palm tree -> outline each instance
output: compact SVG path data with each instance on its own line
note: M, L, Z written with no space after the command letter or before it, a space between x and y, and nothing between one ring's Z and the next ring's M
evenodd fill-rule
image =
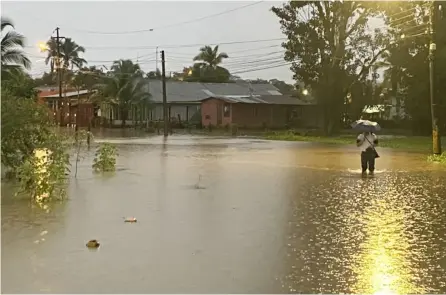
M230 77L229 71L223 67L219 66L223 60L229 57L226 53L222 52L218 52L219 47L218 45L213 48L210 46L205 46L201 48L199 54L192 59L199 62L195 63L193 67L193 72L189 79L196 80L203 82L227 82Z
M67 69L73 70L75 66L80 69L87 62L84 58L80 57L80 53L85 53L85 48L79 45L69 37L60 42L60 59L61 67L66 70ZM57 67L57 59L58 55L57 48L57 43L54 39L50 39L47 43L47 56L45 60L45 64L50 64L51 70L52 74L56 65Z
M85 48L79 45L74 41L70 38L66 38L62 43L61 50L61 55L63 62L63 67L66 69L70 68L72 71L75 66L79 69L83 67L82 66L88 62L85 59L80 57L80 53L85 53Z
M122 78L127 79L133 78L136 77L141 77L143 76L143 72L140 68L139 64L135 64L130 60L126 60L120 59L122 60L114 61L112 66L111 69L112 74L121 76Z
M217 69L218 65L222 63L223 59L225 59L229 57L225 52L218 53L219 46L217 45L213 48L210 46L205 46L201 48L200 49L200 53L196 56L194 57L193 61L200 61L200 63L199 63L202 67L206 67L214 69L214 70Z
M25 39L23 35L20 34L13 30L4 33L4 29L8 27L14 28L12 23L9 19L3 18L1 20L1 61L2 75L4 80L7 75L15 71L20 71L24 68L29 69L31 68L31 62L23 50L24 43Z
M117 104L121 117L123 127L125 126L125 122L128 117L129 111L133 110L137 106L147 106L150 101L151 96L148 90L148 86L146 82L142 77L143 73L138 64L133 64L132 60L120 60L114 62L110 72L110 76L104 78L105 82L101 90L101 93L105 99L113 103Z
M54 69L57 62L58 53L57 50L57 43L54 39L50 39L47 43L47 47L46 52L47 50L47 56L45 59L45 63L46 65L50 64L50 72L51 74L54 73Z

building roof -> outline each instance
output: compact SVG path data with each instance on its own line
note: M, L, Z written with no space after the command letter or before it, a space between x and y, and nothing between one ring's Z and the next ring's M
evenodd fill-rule
M309 103L307 103L297 98L285 95L256 95L252 96L214 96L206 98L201 101L204 101L210 99L217 99L222 100L229 103L235 103L258 104L264 104L287 105L312 105Z
M89 92L89 90L81 90L78 92L79 91L65 92L67 93L62 92L62 96L65 97L72 97L74 96L88 94ZM40 97L47 98L59 98L59 92L58 92L55 94L43 96Z
M166 81L167 101L171 103L198 103L209 97L218 96L240 96L242 97L250 95L250 88L248 83L208 83L190 82L170 81ZM252 84L251 87L253 95L261 95L280 96L282 95L277 88L270 84ZM158 80L148 80L148 91L151 93L153 102L162 102L162 82Z

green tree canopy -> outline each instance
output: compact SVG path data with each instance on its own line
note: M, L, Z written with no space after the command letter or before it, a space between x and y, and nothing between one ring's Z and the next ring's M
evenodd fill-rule
M128 117L128 114L131 109L132 105L147 105L150 101L151 95L150 95L147 83L143 78L143 73L138 64L134 64L131 60L120 60L114 62L108 75L103 80L99 95L100 95L107 100L118 105L119 110L121 114L122 123L123 127Z
M224 82L228 82L230 78L230 74L228 70L220 66L224 59L226 59L230 56L223 52L218 52L219 48L218 45L214 47L209 46L205 46L201 48L199 54L193 58L194 64L192 67L192 72L186 74L184 79L185 81L210 82L214 82L219 83Z
M289 1L281 7L273 7L272 10L280 20L281 27L288 40L282 44L286 50L285 55L285 60L291 63L291 70L293 71L295 80L303 83L312 90L322 111L324 120L324 131L330 134L338 127L341 120L341 116L345 109L344 104L347 95L356 83L365 83L370 77L370 69L386 49L388 41L382 33L377 31L372 34L365 32L369 18L378 14L377 5L371 2L353 1Z

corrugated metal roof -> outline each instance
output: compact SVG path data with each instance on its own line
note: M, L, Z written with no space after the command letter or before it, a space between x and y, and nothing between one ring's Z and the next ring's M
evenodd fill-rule
M243 97L225 96L216 96L205 98L209 99L213 98L218 99L225 101L229 103L236 103L259 104L265 104L288 105L312 105L302 101L297 98L289 96L281 95L262 95L260 96L251 96L253 97L247 96Z
M199 102L204 99L213 96L231 96L248 97L250 93L248 84L224 83L208 83L188 82L166 81L167 101L172 103L191 102ZM162 82L158 80L148 80L148 87L154 102L162 102ZM253 84L252 87L253 91L253 95L271 95L269 91L277 91L279 90L270 84Z
M81 90L78 92L79 91L75 91L63 93L62 94L63 97L69 97L73 96L82 95L89 93L89 90ZM51 95L43 96L41 97L45 98L59 98L59 93Z

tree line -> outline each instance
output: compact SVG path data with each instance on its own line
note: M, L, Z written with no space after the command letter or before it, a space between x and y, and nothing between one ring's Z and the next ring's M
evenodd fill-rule
M381 2L367 1L289 1L281 6L272 8L272 12L277 16L287 40L282 44L285 51L285 61L290 63L296 85L290 85L274 79L268 81L287 94L299 95L299 85L303 85L316 100L324 118L324 130L328 135L339 129L345 116L358 119L365 105L388 104L391 98L396 100L397 115L393 120L406 122L409 118L415 133L426 134L431 132L428 60L430 35L428 31L432 12L432 1ZM87 67L82 55L86 50L69 38L62 40L60 65L56 64L56 48L53 40L48 41L48 55L46 61L50 66L50 71L34 81L22 81L19 85L46 84L55 83L54 66L62 67L65 85L73 84L77 88L84 87L91 89L101 84L101 91L109 97L121 102L122 109L131 101L139 103L139 97L148 97L135 81L141 78L160 79L161 75L159 71L143 73L138 65L129 60L116 61L110 70L105 71L96 67ZM174 80L208 82L229 82L235 79L221 63L230 57L226 52L219 52L218 46L203 46L193 60L193 64L166 78ZM446 124L445 112L446 86L446 16L439 15L437 22L437 35L436 82L440 107L439 113L442 127ZM2 77L6 77L3 69L12 72L15 68L10 65L17 53L3 54L6 47L2 45L2 64L9 63L6 67L2 66ZM30 95L32 88L13 86L19 83L10 83L9 87L23 95ZM382 19L385 24L382 28L370 27L370 18ZM128 87L126 96L118 97L117 85ZM18 64L28 68L31 62L24 56ZM400 116L399 111L404 108L406 116ZM133 90L135 99L128 96ZM14 79L24 78L17 75ZM383 71L383 77L378 76Z
M294 74L294 79L303 83L311 90L323 112L325 133L331 134L340 127L342 115L346 113L357 118L365 105L382 104L390 97L395 97L397 110L403 106L411 121L415 132L426 134L431 132L429 90L429 69L428 65L429 45L429 27L433 12L434 1L290 1L280 6L271 9L278 18L283 32L288 39L282 44L286 51L285 60L291 62L291 69ZM431 20L437 22L437 66L435 74L439 100L442 107L440 111L442 125L446 125L446 86L446 18L439 10L437 19ZM370 18L382 19L386 25L382 28L370 28ZM380 68L384 71L383 83L378 82ZM396 116L395 120L404 119Z

